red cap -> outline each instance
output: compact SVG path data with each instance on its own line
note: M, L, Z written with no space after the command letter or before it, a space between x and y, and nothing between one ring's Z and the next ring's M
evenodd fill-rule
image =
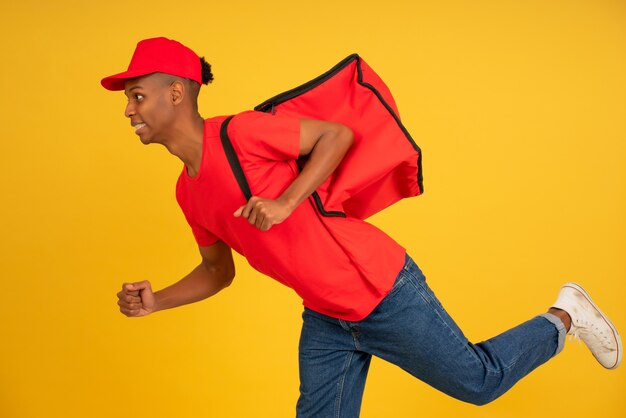
M116 91L125 89L125 80L138 77L157 72L164 73L189 79L202 84L201 65L200 59L192 50L178 42L162 37L142 40L138 43L130 63L127 71L101 79L102 86L109 90Z

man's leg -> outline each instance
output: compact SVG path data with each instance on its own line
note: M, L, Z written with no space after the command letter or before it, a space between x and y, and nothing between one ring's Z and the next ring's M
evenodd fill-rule
M305 309L299 349L300 377L300 396L297 406L297 418L317 417L340 418L355 418L359 415L366 377L371 359L371 355L359 350L356 336L349 328L345 322Z
M545 314L532 319L496 337L478 344L470 343L442 306L428 286L422 273L412 260L408 259L391 292L372 313L363 321L347 324L358 331L360 336L358 342L363 350L396 364L430 385L456 398L475 404L485 404L500 396L524 376L559 352L564 344L566 330L561 320L555 315Z

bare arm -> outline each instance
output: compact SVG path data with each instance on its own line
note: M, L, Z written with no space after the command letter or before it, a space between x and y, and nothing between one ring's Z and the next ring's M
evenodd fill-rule
M283 193L280 197L274 200L254 196L246 204L235 211L234 216L242 216L260 229L265 231L287 218L299 204L311 195L319 185L323 183L339 164L353 142L353 133L347 126L336 123L309 119L300 119L300 155L309 155L308 161L301 173Z
M196 302L212 296L229 285L233 280L235 271L231 248L219 240L216 244L206 247L200 247L200 252L202 256L202 261L194 270L177 282L157 292L153 292L149 281L124 284L121 291L117 294L120 311L127 316L144 316L154 312Z

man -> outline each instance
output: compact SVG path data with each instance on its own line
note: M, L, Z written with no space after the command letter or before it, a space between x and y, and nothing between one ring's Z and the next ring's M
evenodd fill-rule
M600 363L611 370L621 363L622 345L617 330L578 284L564 284L554 305L546 312L486 342L470 344L427 286L424 275L402 247L377 228L358 219L320 216L306 200L340 163L353 141L352 131L347 126L325 121L289 118L258 112L244 112L234 117L227 128L235 150L255 196L245 202L222 148L218 133L225 117L203 119L198 112L197 98L201 84L212 82L210 66L190 49L171 39L155 38L139 42L127 71L102 79L102 85L109 90L124 90L128 100L125 113L143 144L160 143L185 164L177 184L177 198L199 246L202 261L191 273L167 288L154 293L148 281L124 284L118 295L120 311L131 318L209 298L230 284L236 274L230 249L244 255L253 267L293 289L302 297L305 308L299 351L301 388L297 408L298 417L358 417L371 355L375 355L399 366L434 387L458 399L480 405L495 400L524 376L562 350L566 333L580 336ZM300 173L294 164L294 159L307 154L309 160Z

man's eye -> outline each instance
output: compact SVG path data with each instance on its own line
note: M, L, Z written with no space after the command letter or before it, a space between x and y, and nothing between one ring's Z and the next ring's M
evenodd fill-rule
M144 96L140 94L135 94L135 99L138 101L142 101L144 98Z

